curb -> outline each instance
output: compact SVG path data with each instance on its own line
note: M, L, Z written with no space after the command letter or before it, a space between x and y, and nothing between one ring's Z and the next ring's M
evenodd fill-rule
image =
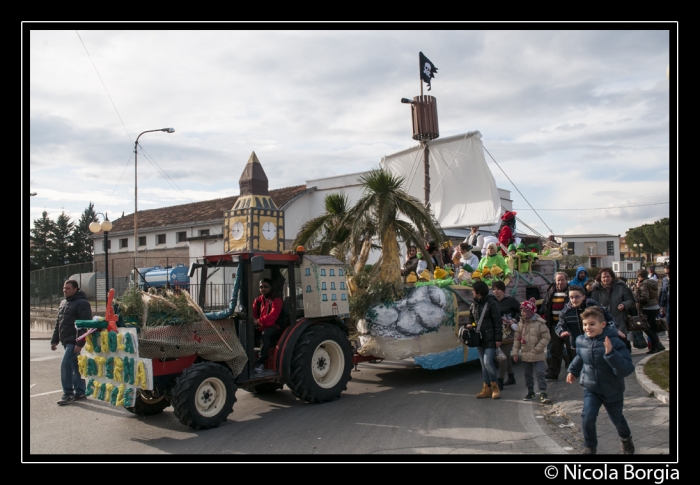
M657 353L644 358L635 366L635 375L638 382L643 388L657 399L667 405L671 404L670 403L669 393L662 389L651 381L644 373L644 366L650 359L659 354ZM668 350L664 350L663 352L668 352Z

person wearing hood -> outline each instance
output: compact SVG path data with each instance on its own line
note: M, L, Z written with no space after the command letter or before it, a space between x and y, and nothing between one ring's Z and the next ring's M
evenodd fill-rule
M624 401L625 380L635 369L630 352L617 336L617 332L607 327L606 318L601 307L589 307L582 313L584 334L578 336L576 340L577 354L568 368L567 383L572 384L579 378L584 390L582 418L582 427L584 438L584 447L583 454L597 454L597 437L596 422L600 407L604 406L610 419L618 432L622 454L631 454L635 451L629 426L622 413Z
M63 286L63 292L65 299L61 301L58 311L58 315L51 341L51 350L55 351L60 341L64 348L64 354L61 364L61 380L63 391L62 397L56 404L63 405L85 398L85 382L80 375L77 357L86 342L83 340L78 341L77 338L87 331L84 329L78 329L75 325L75 320L92 320L92 314L91 307L86 295L79 287L78 282L74 280L66 280Z
M656 319L660 310L658 298L659 296L658 281L653 279L648 279L648 272L644 269L637 271L637 281L632 291L636 302L638 313L645 316L649 326L649 330L644 330L651 341L653 347L646 353L651 354L663 351L665 348L660 342L656 332Z
M585 288L585 284L588 279L588 272L584 266L579 266L577 269L576 274L572 280L567 284L570 286L576 285Z

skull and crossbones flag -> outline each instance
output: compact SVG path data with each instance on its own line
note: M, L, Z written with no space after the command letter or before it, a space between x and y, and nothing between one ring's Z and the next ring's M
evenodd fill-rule
M431 78L434 78L437 72L438 68L421 52L419 54L419 62L420 76L423 81L428 84L428 91L432 90L431 89Z

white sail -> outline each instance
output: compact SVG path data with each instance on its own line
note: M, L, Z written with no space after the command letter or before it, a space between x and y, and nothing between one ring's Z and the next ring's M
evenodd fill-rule
M494 179L484 157L481 132L476 131L427 142L429 150L430 205L441 227L445 229L493 225L499 221L501 210L499 193ZM423 147L417 146L382 158L380 165L387 170L406 179L404 189L419 200L424 202L424 174Z

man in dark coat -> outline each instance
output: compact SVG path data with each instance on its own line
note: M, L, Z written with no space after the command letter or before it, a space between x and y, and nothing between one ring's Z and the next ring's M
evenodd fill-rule
M555 274L555 281L548 289L541 307L541 315L545 320L550 331L550 346L549 350L550 356L548 360L548 369L545 376L547 381L553 381L558 379L561 369L563 359L567 368L575 354L570 345L568 339L562 339L555 331L556 326L559 322L560 314L569 299L568 293L567 274L562 271Z
M92 311L86 295L80 288L76 280L67 280L63 287L64 300L59 305L57 320L51 341L51 350L55 351L60 341L64 348L64 354L61 364L61 379L63 390L63 396L56 404L63 405L85 398L85 382L79 373L77 357L84 345L84 340L78 341L77 338L84 333L84 329L78 330L75 324L75 320L92 320Z

